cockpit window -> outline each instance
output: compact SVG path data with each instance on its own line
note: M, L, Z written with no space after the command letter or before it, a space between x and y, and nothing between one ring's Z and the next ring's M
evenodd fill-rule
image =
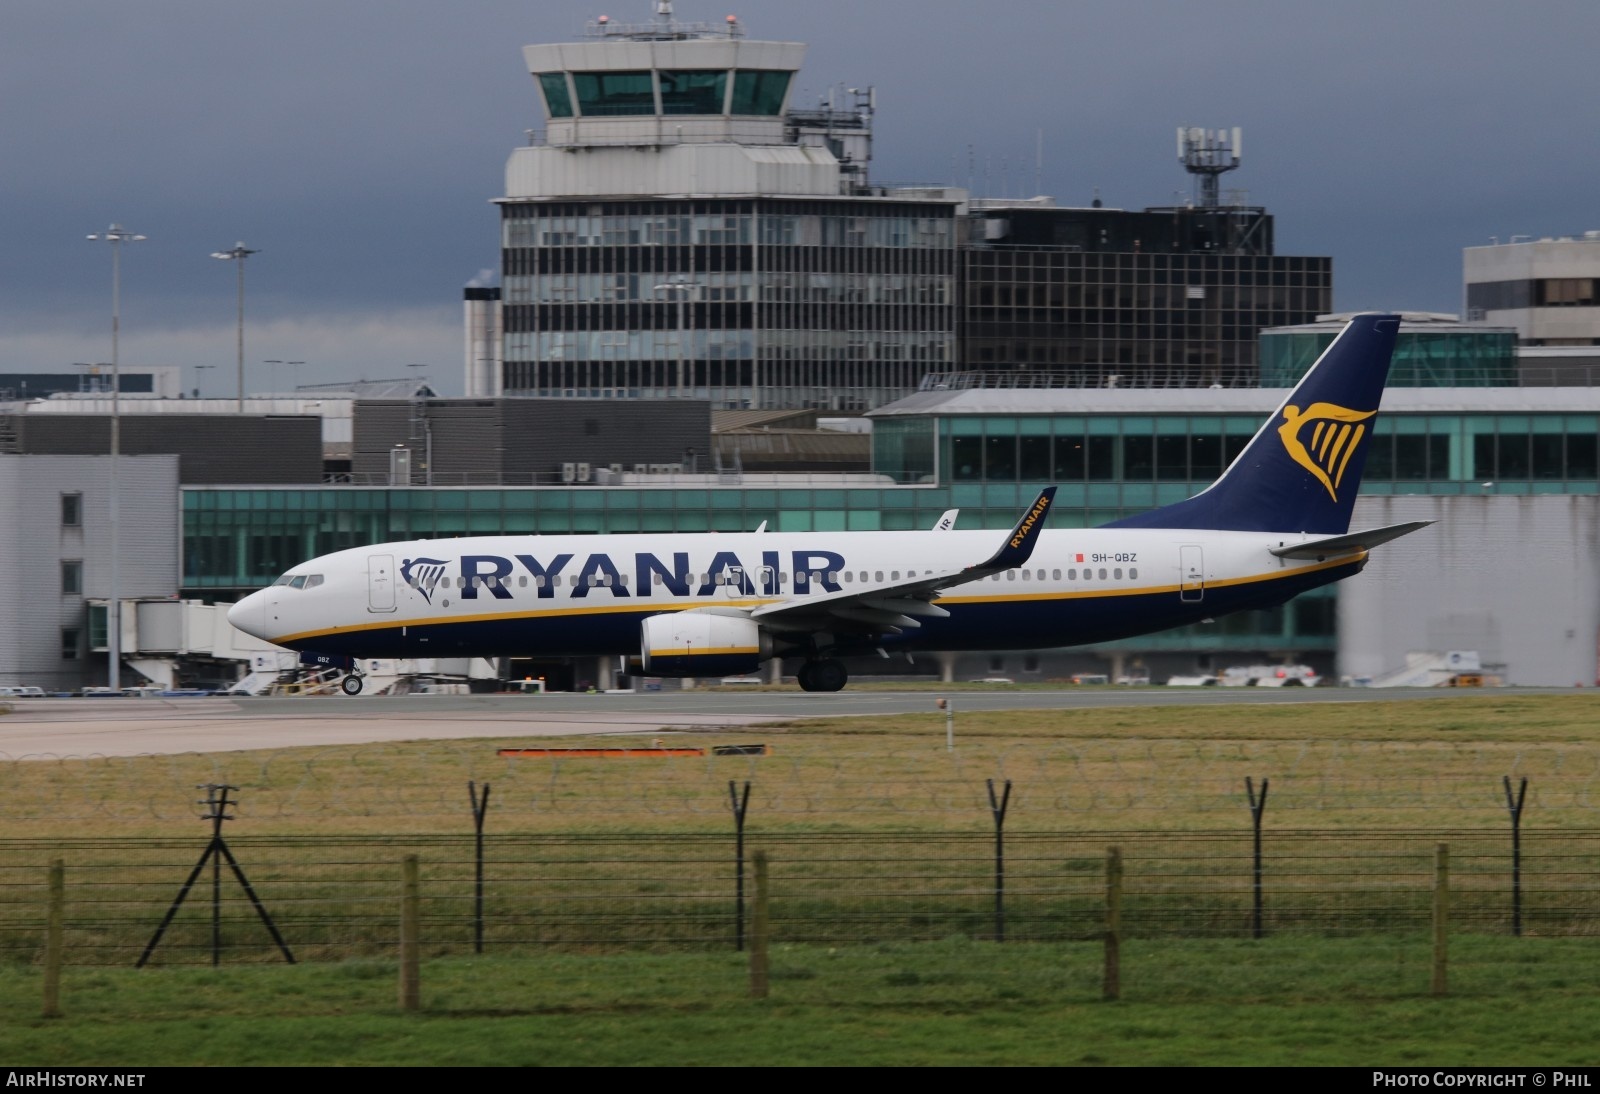
M273 586L285 586L296 589L307 589L316 587L324 583L324 575L317 574L309 575L284 574L273 582Z

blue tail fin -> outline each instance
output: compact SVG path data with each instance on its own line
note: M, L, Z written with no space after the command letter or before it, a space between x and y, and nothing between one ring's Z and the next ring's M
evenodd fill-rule
M1221 477L1206 490L1187 500L1111 523L1108 527L1179 528L1345 534L1348 528L1399 326L1399 315L1369 313L1355 316Z

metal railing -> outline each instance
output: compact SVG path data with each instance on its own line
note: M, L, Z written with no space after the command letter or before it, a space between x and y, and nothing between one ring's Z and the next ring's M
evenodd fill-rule
M1091 364L1074 368L1026 369L982 369L924 375L918 391L989 389L1138 389L1257 388L1260 372L1255 365L1119 365Z

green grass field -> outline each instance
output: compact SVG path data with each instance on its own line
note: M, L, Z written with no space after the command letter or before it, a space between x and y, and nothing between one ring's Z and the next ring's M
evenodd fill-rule
M955 752L945 751L944 719L938 713L798 722L745 729L561 739L568 746L651 740L701 746L758 741L772 746L768 756L609 760L501 759L496 748L530 743L519 738L0 764L0 814L6 837L80 835L174 836L196 832L196 785L224 781L241 787L235 834L453 833L471 830L467 781L493 784L490 832L721 831L728 822L728 781L752 782L749 822L754 829L946 830L989 825L986 779L1014 781L1010 827L1048 831L1189 830L1233 827L1248 816L1243 779L1273 780L1267 821L1276 828L1455 828L1499 825L1505 817L1502 777L1530 778L1527 825L1554 828L1600 827L1600 695L1524 696L1488 693L1431 701L1097 709L1043 712L957 712Z
M0 765L2 930L24 943L0 969L0 1061L32 1065L661 1063L1595 1065L1600 1004L1600 909L1592 909L1600 801L1599 696L1533 697L1493 692L1443 701L957 714L957 751L945 752L943 719L935 713L669 735L670 744L769 743L771 755L737 758L538 760L497 758L503 739ZM471 833L466 781L494 785L488 823L501 873L521 871L530 846L572 875L495 878L494 898L513 911L595 890L579 869L603 842L638 832L654 844L629 853L658 873L618 876L630 908L663 907L677 886L701 900L695 859L723 861L731 828L727 783L752 782L748 842L775 855L772 997L747 999L744 963L716 933L682 943L584 945L577 927L516 938L502 931L486 957L467 957L460 900L471 871L425 842ZM225 967L127 967L208 833L196 817L196 783L235 782L244 802L227 830L269 902L293 923L293 892L331 900L354 879L368 886L377 940L347 946L336 933L295 968L276 966L246 910L232 909ZM422 1013L400 1014L391 958L394 860L412 837L422 842L425 886L454 885L455 905L437 907L424 969ZM109 902L93 938L70 927L63 1019L40 1020L36 905L45 860L68 859L69 911L87 883ZM987 780L1012 780L1014 941L987 942ZM1130 858L1123 1000L1102 1003L1097 927L1105 846L1116 841ZM1505 893L1505 776L1527 777L1532 923L1527 938L1509 938ZM1426 911L1432 841L1449 832L1455 861L1450 996L1430 998ZM1269 937L1253 942L1246 932L1247 776L1273 781L1265 820L1273 862ZM373 859L371 879L347 862L298 882L297 848L349 838L338 860ZM946 888L872 919L896 899L883 873L920 871ZM812 907L831 906L833 943L786 940ZM843 877L832 838L856 839L874 865L864 881ZM1045 914L1065 916L1051 941L1027 941L1029 885ZM910 923L927 942L861 942L850 934ZM116 911L124 882L159 903ZM198 910L184 928L192 945L206 936ZM720 910L728 897L715 886L704 899Z
M536 959L441 959L423 964L421 1012L398 1010L395 965L387 960L240 969L71 970L65 981L63 1019L38 1019L40 977L35 969L0 968L0 1057L13 1066L295 1065L1221 1065L1596 1066L1600 993L1591 946L1570 941L1460 939L1451 997L1428 997L1428 945L1424 939L1293 940L1136 943L1124 947L1124 999L1100 1001L1100 949L1094 945L1004 945L964 942L846 948L777 946L772 955L772 994L763 1001L748 998L745 960L734 954L551 955Z

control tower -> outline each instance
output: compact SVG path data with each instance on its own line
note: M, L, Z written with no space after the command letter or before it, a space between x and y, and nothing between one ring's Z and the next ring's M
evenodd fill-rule
M804 43L749 40L735 17L714 25L678 22L668 0L656 0L652 22L629 24L598 18L580 42L528 45L523 52L548 120L508 161L502 209L502 359L495 368L468 368L468 395L702 398L720 407L866 409L915 390L925 373L950 369L954 349L956 217L967 195L945 187L889 188L870 184L872 91L837 91L814 108L796 109L790 103L805 50Z

